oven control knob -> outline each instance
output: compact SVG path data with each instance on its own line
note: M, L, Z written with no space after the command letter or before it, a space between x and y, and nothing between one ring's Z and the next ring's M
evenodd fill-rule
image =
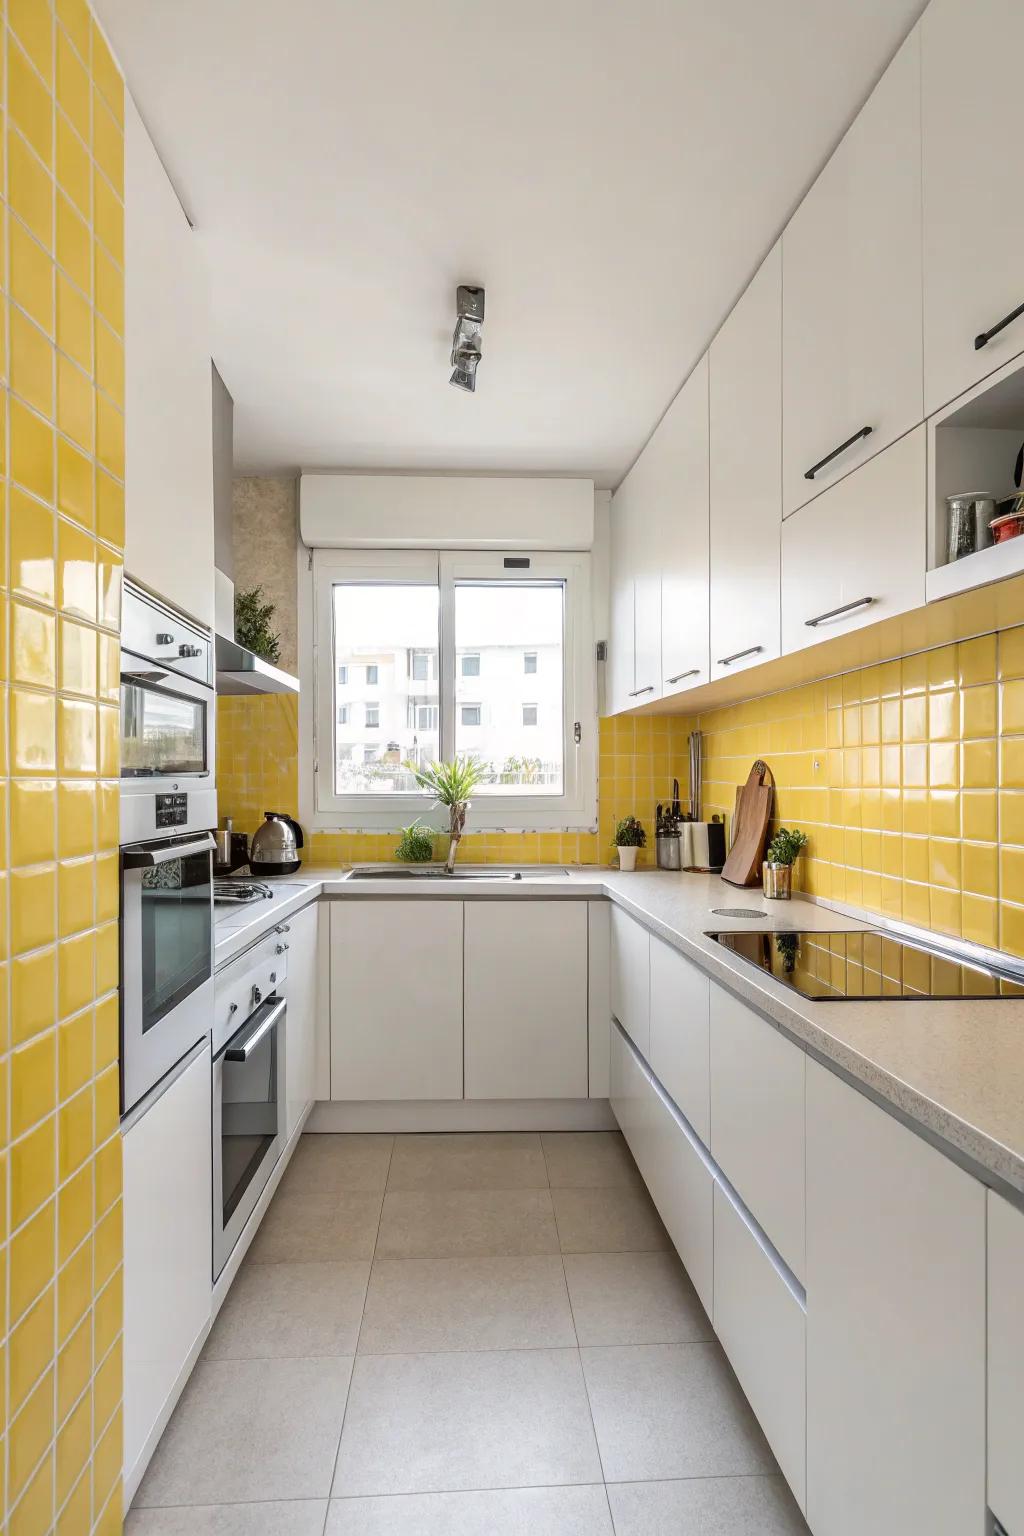
M276 972L271 972L269 977L270 983L276 984L277 978Z
M229 1006L229 1016L237 1012L238 1006L237 1002L232 1002Z
M282 954L288 951L289 945L285 942L281 942L276 945L276 954Z
M165 632L158 632L155 636L155 643L160 646L173 644L174 638L173 634Z
M260 987L254 985L252 992L252 997L254 1006L259 1005L262 1001L262 993Z
M202 649L198 646L187 644L181 644L178 648L178 653L181 658L196 658L202 656Z

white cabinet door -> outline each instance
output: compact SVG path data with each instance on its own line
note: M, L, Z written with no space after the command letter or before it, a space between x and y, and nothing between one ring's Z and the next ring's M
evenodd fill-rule
M650 937L650 1033L649 1060L652 1071L705 1146L709 1141L710 1104L709 1069L710 1038L709 1033L709 977L661 939Z
M331 1023L331 1099L380 1101L460 1099L463 1093L463 902L449 899L351 899L331 903L330 1019Z
M1024 272L1020 256L1024 242L1024 209L1018 196L1008 194L1007 175L1020 143L1020 61L1024 53L1024 9L1019 0L932 0L922 19L923 226L924 274L924 373L926 413L932 413L1024 350L1024 312L981 347L974 341L1024 305Z
M286 1135L289 1139L300 1119L314 1099L315 1056L319 1023L318 960L318 903L313 903L284 921L282 941L288 945L286 1067Z
M126 1482L133 1492L180 1387L179 1377L210 1319L212 1286L211 1053L206 1046L123 1136L124 1220L124 1469Z
M125 151L126 349L126 573L207 625L214 623L213 560L212 367L206 277L198 245L133 102L126 98Z
M654 453L653 525L660 566L659 618L661 627L659 693L667 696L707 683L709 674L709 429L708 411L709 365L706 353L683 385L646 450Z
M1024 1214L995 1193L988 1191L988 1504L1010 1536L1024 1531L1024 1314L1021 1303L1024 1283Z
M650 940L648 930L613 904L610 913L610 986L612 1014L630 1036L644 1057L648 1058L650 1041L650 983L649 950Z
M661 626L662 604L659 535L664 506L664 487L660 471L660 456L655 450L651 440L632 471L631 506L635 543L634 582L634 677L632 704L648 703L661 696Z
M617 1025L612 1021L609 1025L610 1087L609 1098L610 1106L622 1133L641 1172L650 1163L652 1139L650 1124L650 1106L651 1098L649 1078Z
M712 678L775 658L780 654L780 562L782 413L782 265L781 244L776 244L712 343L710 351L710 661Z
M473 901L465 905L465 1091L466 1099L553 1099L586 1098L588 1094L587 903L583 901Z
M605 900L590 900L588 904L588 1019L589 1097L603 1099L609 1097L609 1041L607 1025L611 1013L610 998L610 918L609 903Z
M711 1030L711 1150L714 1158L790 1269L802 1280L804 1272L804 1107L805 1053L728 991L712 982L710 1002Z
M662 1220L704 1307L710 1316L713 1304L714 1270L713 1174L695 1140L691 1140L653 1085L648 1084L649 1106L645 1122L647 1137L642 1145L647 1161L644 1177Z
M926 565L926 429L923 424L785 521L782 530L782 646L785 654L925 604Z
M785 514L792 512L922 420L920 36L916 29L903 45L786 228L783 237L783 477ZM955 92L943 104L951 117L959 118L962 104ZM807 472L853 438L809 479Z
M631 475L627 477L610 501L610 604L608 654L605 679L605 715L613 715L633 706L635 686L635 642L634 627L636 544L635 525L631 507Z
M801 1509L806 1508L806 1318L803 1306L722 1187L717 1184L714 1191L714 1328Z
M985 1529L985 1190L975 1180L824 1067L807 1063L807 1520L816 1536L864 1536L868 1532L919 1532L934 1536L983 1536Z

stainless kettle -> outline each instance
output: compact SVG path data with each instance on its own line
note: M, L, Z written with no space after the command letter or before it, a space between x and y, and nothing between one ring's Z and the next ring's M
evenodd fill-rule
M301 866L297 851L304 846L303 833L299 823L285 813L266 811L264 821L253 836L250 847L249 866L253 876L285 875L294 873Z

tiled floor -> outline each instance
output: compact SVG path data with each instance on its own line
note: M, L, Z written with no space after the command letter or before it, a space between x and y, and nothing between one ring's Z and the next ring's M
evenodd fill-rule
M795 1536L807 1532L619 1135L598 1133L396 1136L306 1136L298 1149L139 1491L126 1536Z

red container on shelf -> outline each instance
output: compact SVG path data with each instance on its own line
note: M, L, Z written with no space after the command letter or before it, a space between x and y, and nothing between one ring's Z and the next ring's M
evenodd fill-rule
M1009 499L1018 502L1016 509L1004 513L991 521L989 525L994 543L998 544L1014 538L1024 533L1024 496Z

